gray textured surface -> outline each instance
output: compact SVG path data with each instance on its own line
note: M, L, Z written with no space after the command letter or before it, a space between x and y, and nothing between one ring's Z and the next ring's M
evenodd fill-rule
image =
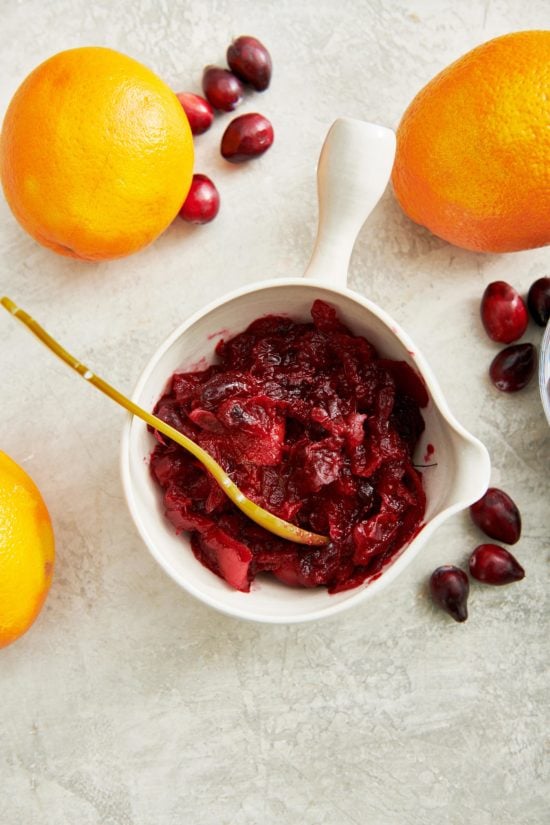
M425 594L426 577L440 562L462 563L480 538L464 513L446 522L400 579L371 604L323 623L289 628L249 625L217 615L185 595L158 568L140 541L125 508L117 469L122 413L72 375L6 316L1 318L2 448L25 466L43 490L55 524L58 554L55 581L45 609L30 633L0 654L0 822L4 825L182 825L360 825L540 825L550 817L545 731L548 727L548 473L550 441L534 383L518 397L504 397L489 386L485 371L496 348L482 334L477 309L482 290L491 280L506 279L523 289L550 269L548 249L502 256L475 255L451 247L405 220L388 192L362 232L352 260L351 285L386 308L409 332L433 365L453 412L491 449L494 483L507 489L523 511L524 532L515 552L528 571L525 582L503 589L472 588L469 622L460 626L433 610ZM4 202L0 203L0 285L93 367L129 392L150 353L183 318L223 292L266 275L300 274L309 258L316 221L315 163L325 132L338 114L360 117L395 127L408 101L435 72L473 46L500 33L550 24L549 2L357 2L318 0L259 2L197 0L191 2L39 0L1 4L0 107L3 112L18 83L42 58L77 44L107 44L145 61L177 89L198 90L203 64L221 61L230 38L245 32L261 37L272 50L275 70L272 88L247 100L243 112L258 109L273 120L277 141L268 154L247 168L228 168L216 153L225 118L197 141L197 170L213 175L224 203L216 223L198 230L177 223L150 249L123 261L91 266L64 260L40 248L17 227ZM526 338L537 342L540 332L531 327Z

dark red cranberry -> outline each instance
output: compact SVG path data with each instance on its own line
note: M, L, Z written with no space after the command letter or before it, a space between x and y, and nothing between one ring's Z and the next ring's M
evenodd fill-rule
M273 144L274 134L271 123L262 114L250 113L235 118L228 126L223 135L221 143L221 154L227 160L233 163L239 163L261 155Z
M489 537L509 544L514 544L519 540L521 533L521 517L517 506L508 494L498 488L490 487L482 498L470 506L470 514L474 523Z
M243 87L239 79L231 72L225 69L214 66L207 66L204 70L202 81L202 87L207 99L214 108L225 111L232 111L241 103L244 93Z
M213 182L205 175L199 174L195 174L187 197L179 213L182 218L189 223L198 224L204 224L213 220L218 213L220 204L219 194Z
M527 305L531 315L535 322L540 326L546 326L550 316L550 277L542 277L533 283L529 290L527 298Z
M514 556L507 550L495 544L481 544L473 552L469 561L469 569L472 577L482 582L493 585L506 585L524 578L525 572Z
M255 38L250 36L240 36L234 40L227 50L227 62L234 74L244 82L250 83L258 91L263 91L269 86L272 70L272 63L269 53L263 44Z
M193 135L198 135L203 133L209 129L213 121L214 115L213 109L209 102L201 96L191 93L181 92L176 95L184 110L188 118L191 129Z
M469 593L469 583L467 575L463 570L452 565L446 565L436 568L430 578L430 590L433 601L450 615L458 622L466 621L468 615L467 608L467 601Z
M481 305L481 318L487 334L492 340L502 343L510 343L520 338L525 331L528 321L527 309L522 298L516 290L504 281L496 281L489 284L483 294Z
M504 392L515 392L524 388L529 382L535 370L536 360L536 352L534 346L530 343L512 345L500 351L491 362L489 373L492 382L496 388Z

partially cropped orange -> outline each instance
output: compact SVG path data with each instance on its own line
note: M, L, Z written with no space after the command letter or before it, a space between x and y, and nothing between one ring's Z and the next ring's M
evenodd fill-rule
M451 243L469 250L489 252L506 252L542 246L550 242L550 30L512 33L492 40L470 51L439 74L420 91L404 114L397 132L397 149L392 180L397 199L409 217Z
M54 537L50 517L40 492L28 474L6 454L0 451L0 649L13 642L29 629L42 608L51 584L54 562Z
M126 55L101 47L81 47L58 53L37 67L23 82L11 100L3 123L0 145L0 173L6 198L18 222L40 243L61 254L89 260L102 260L126 256L149 244L167 228L182 206L191 184L193 168L193 142L188 120L179 101L169 87L149 69Z

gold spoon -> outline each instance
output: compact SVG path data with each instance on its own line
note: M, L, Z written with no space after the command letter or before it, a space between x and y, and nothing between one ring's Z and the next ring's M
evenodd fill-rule
M238 488L218 463L203 449L189 438L154 415L149 413L129 399L94 373L68 352L31 317L11 300L5 296L0 299L0 304L27 327L44 344L82 377L118 404L187 450L205 467L233 503L250 519L268 531L280 537L296 543L313 546L328 544L329 538L304 530L270 513L246 497Z

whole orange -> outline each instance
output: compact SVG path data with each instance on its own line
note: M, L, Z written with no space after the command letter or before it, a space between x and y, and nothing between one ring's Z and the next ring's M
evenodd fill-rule
M543 246L550 241L550 31L523 31L499 37L472 50L440 73L419 92L404 114L397 132L397 148L392 180L396 197L408 216L440 237L460 247L484 252L505 252Z
M0 173L6 198L18 222L40 243L63 255L90 260L103 260L129 255L150 243L166 229L182 206L191 184L194 158L191 130L183 108L170 88L149 69L129 57L108 48L84 47L60 52L41 64L24 80L9 104L0 139Z
M0 648L7 646L27 631L41 610L51 584L54 561L54 537L50 518L39 490L25 471L4 453L0 451Z

